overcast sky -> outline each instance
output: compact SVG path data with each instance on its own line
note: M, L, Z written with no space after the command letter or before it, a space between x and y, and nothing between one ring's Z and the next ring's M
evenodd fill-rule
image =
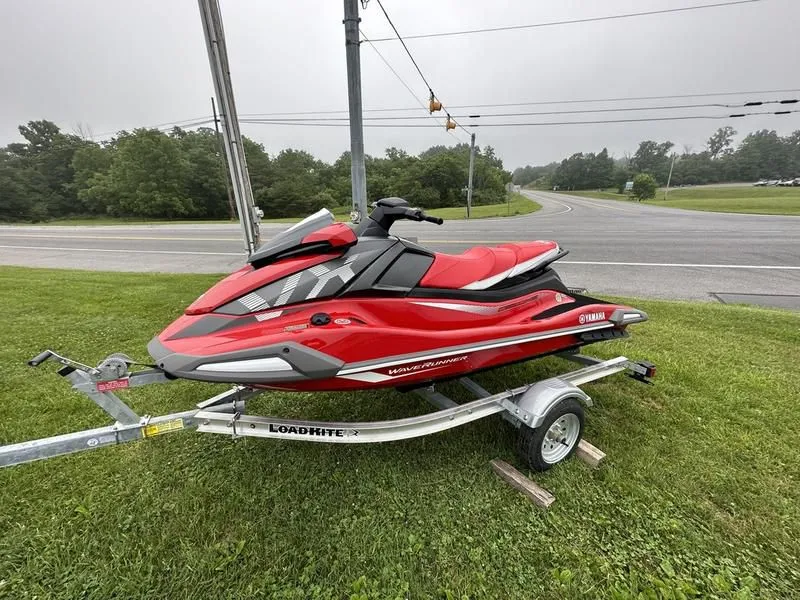
M800 88L800 2L796 0L764 0L751 4L655 16L456 37L410 40L408 45L437 94L446 105L457 105ZM29 120L46 118L71 131L79 124L89 125L97 137L110 132L210 115L211 81L197 3L192 0L26 0L1 2L3 51L0 55L0 145L19 139L16 126ZM238 113L347 109L347 89L341 0L222 0L222 7ZM384 0L384 5L403 35L580 18L712 3L716 0L451 0ZM672 140L680 150L687 144L697 152L715 129L730 121L671 122L476 129L478 145L493 145L508 168L559 160L572 152L608 150L617 157L635 150L640 139ZM271 155L287 147L302 148L329 162L349 147L348 128L243 125L242 132L262 143ZM415 100L367 44L361 44L364 109L415 107ZM454 137L441 129L369 129L365 129L366 152L380 155L387 146L398 146L415 154L433 144L454 143ZM424 102L428 92L398 42L383 42L377 47ZM583 120L682 114L723 114L725 109L701 108L691 110L619 114L514 117L506 121ZM776 129L782 135L800 128L800 114L731 120L740 134L762 128ZM362 13L362 30L374 39L392 34L375 0ZM787 94L630 103L623 106L762 100L799 96ZM620 104L560 105L493 109L511 112L612 107ZM493 111L452 109L453 115Z

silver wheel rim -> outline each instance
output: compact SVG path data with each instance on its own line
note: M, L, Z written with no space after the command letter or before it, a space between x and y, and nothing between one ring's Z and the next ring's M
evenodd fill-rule
M571 451L577 442L580 434L580 421L577 415L573 413L566 413L555 420L547 431L544 437L541 448L542 459L549 464L554 464L559 462L565 458Z

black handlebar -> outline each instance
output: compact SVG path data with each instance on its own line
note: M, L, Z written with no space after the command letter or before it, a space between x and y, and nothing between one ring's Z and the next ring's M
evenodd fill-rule
M424 221L432 223L439 225L443 224L444 220L440 218L426 215L423 210L419 209L407 209L405 212L406 216L411 220L420 221Z
M389 235L390 229L394 222L403 219L419 222L424 221L440 225L444 223L443 219L426 215L422 209L409 207L404 199L391 197L378 200L374 205L374 209L369 216L358 228L356 233L360 237L371 236L384 237Z

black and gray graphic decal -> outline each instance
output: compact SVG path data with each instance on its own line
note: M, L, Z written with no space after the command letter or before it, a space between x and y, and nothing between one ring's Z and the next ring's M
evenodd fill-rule
M266 285L218 308L215 312L219 314L242 315L304 301L333 295L365 268L381 253L382 248L358 253L348 254L327 262L319 264Z

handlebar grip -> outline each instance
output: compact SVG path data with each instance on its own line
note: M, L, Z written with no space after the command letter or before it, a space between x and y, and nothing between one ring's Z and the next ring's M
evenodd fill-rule
M442 218L427 216L424 219L425 221L433 223L439 225L443 225L444 221Z
M32 359L28 361L28 365L32 367L36 367L40 365L40 364L48 359L53 355L52 351L48 349L42 352L38 355Z

